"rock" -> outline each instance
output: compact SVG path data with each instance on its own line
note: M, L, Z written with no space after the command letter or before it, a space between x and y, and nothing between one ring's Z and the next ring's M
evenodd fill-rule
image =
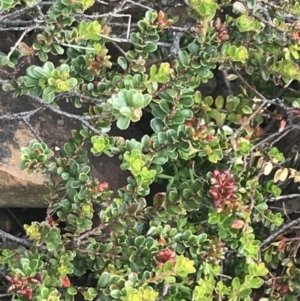
M43 196L49 192L44 183L47 179L46 175L40 174L36 174L28 175L26 171L21 171L19 167L21 162L21 156L20 147L24 146L28 146L32 139L37 139L36 134L54 151L56 147L61 149L71 136L71 129L82 129L81 124L77 120L69 118L53 112L49 109L41 110L35 114L26 122L14 119L5 120L2 116L24 112L36 109L43 106L24 96L13 98L12 93L2 91L0 85L0 207L29 207L42 208L46 207ZM117 156L112 158L104 156L95 157L90 154L91 164L91 175L95 178L102 182L108 182L111 188L117 193L117 190L127 184L128 172L120 171L120 162ZM135 126L131 129L127 131L123 131L113 128L110 134L115 135L122 136L128 139L134 138L139 139L142 135L141 130ZM11 46L15 44L17 37L12 34L0 33L1 42L0 51L8 52ZM88 109L77 109L73 105L60 99L59 104L61 110L73 114L82 116L83 112ZM0 79L7 80L7 74L4 69L0 69ZM41 63L34 57L31 64L40 65ZM19 75L24 74L28 64L20 70ZM31 41L23 40L30 45Z
M24 146L28 146L31 140L36 138L26 122L13 120L7 121L1 121L1 115L9 115L34 109L33 103L23 96L13 99L10 93L0 91L0 124L0 207L47 207L42 197L49 192L44 183L47 179L47 176L42 174L34 174L28 175L26 171L21 171L19 167L21 162L21 156L20 147ZM47 109L40 111L30 118L29 125L53 151L57 147L61 149L71 136L71 130L81 128L80 123L71 119L64 117L62 122L62 116ZM106 157L105 155L97 157L90 155L91 163L91 175L100 181L107 182L114 191L126 185L128 173L120 170L120 162L117 156L112 158ZM135 131L123 132L113 129L111 135L121 135L127 138L139 138L142 134ZM61 103L61 110L75 114L82 115L81 111L74 108L72 104L67 104Z
M9 123L1 121L0 125L2 130L0 130L0 207L44 207L43 194L47 193L48 191L44 184L46 177L41 174L28 175L26 171L21 171L20 169L21 157L20 146L27 146L31 140L35 138L29 128L22 121L13 121ZM4 110L8 111L8 109L3 108L3 96L8 93L0 93L0 107Z

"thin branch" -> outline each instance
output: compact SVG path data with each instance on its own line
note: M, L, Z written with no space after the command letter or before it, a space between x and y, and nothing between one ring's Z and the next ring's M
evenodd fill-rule
M273 241L279 236L292 230L293 227L298 226L300 222L300 218L298 218L296 219L291 221L287 223L280 228L272 234L267 238L261 242L260 247L261 249L269 244Z
M0 230L0 237L4 240L16 243L21 246L23 246L27 248L30 248L32 246L32 242L31 242L26 239L21 238L17 237L5 232L5 231Z
M12 20L21 16L33 10L41 5L42 6L51 5L55 2L50 1L46 2L39 1L36 5L30 7L26 7L15 11L11 13L4 15L1 18L0 16L0 20Z
M27 27L11 27L1 28L0 26L0 32L3 31L23 31L29 28ZM43 29L47 26L39 26L39 29Z
M2 24L8 26L35 26L37 22L41 22L40 21L34 20L29 21L17 20L0 20L0 24Z
M247 82L241 74L236 70L231 62L229 63L232 70L238 77L243 83L245 85L251 90L263 101L268 101L268 100L264 95L259 92Z
M77 45L69 44L61 42L56 38L55 39L55 40L59 45L72 48L76 49L80 49L92 51L95 51L95 49L90 47L81 46Z
M124 43L133 43L128 39L121 38L115 37L105 36L105 35L100 34L100 36L106 39L117 42ZM170 48L171 47L174 45L170 43L160 42L155 43L159 46L166 47Z
M9 214L15 221L18 225L23 232L24 230L23 225L16 216L10 209L11 208L6 208L6 210Z
M98 104L102 102L100 99L95 98L85 95L82 94L77 91L71 91L65 94L62 94L62 97L77 97L88 101L92 103L98 103Z
M268 22L270 21L265 20L261 17L254 13L252 15L261 22L265 25L266 25L274 29L279 32L286 34L288 34L288 36L290 36L288 31L280 28L274 25L273 22Z
M32 110L18 113L12 114L8 114L0 116L0 120L24 120L24 118L29 118L42 109L43 108L39 108Z
M29 128L35 137L41 142L43 142L43 140L37 132L32 126L27 118L24 118L22 119L23 121Z
M68 118L77 120L87 127L95 133L99 135L100 135L104 134L91 125L87 120L92 119L91 117L94 117L95 119L95 116L81 116L69 113L62 111L59 109L57 109L50 105L45 103L42 99L36 96L29 94L24 94L27 96L37 102L41 104L45 107L58 114L62 116L68 117Z
M105 2L100 0L96 0L96 2L102 4L107 5L109 4Z
M284 131L280 132L281 135L275 139L275 140L270 143L270 147L271 147L277 142L280 140L295 128L291 127L293 126L286 128L285 127Z
M140 3L138 3L134 1L130 0L126 0L125 2L129 2L136 6L138 6L144 8L144 9L154 11L154 9L148 6L144 5Z
M112 44L124 55L122 56L126 56L126 54L124 50L115 42L112 42Z
M174 32L173 35L173 41L171 49L171 54L175 56L177 56L180 51L180 42L181 38L185 35L184 32ZM192 26L193 26L194 22L188 22L184 27L188 32Z
M268 199L268 203L270 200L270 202L288 199L296 198L300 197L300 194L288 194L290 195L286 195L275 197L271 197L273 198Z
M268 141L274 138L276 138L276 141L280 140L282 136L285 136L286 134L286 132L285 131L290 131L294 129L290 127L286 127L284 132L276 132L270 135L269 135L264 139L260 141L253 146L251 150L252 151L257 148L261 145L268 143L270 142Z
M11 58L10 57L14 51L22 41L26 34L32 30L36 29L39 25L35 25L35 26L30 27L25 30L22 34L21 36L15 44L11 49L7 56L7 58Z

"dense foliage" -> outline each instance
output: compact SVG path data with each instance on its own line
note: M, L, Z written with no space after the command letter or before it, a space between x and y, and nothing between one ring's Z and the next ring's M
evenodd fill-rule
M56 0L51 2L7 0L0 0L0 24L10 30L25 31L9 53L0 53L1 66L12 74L37 55L41 65L30 64L23 76L1 80L4 90L13 92L15 96L26 95L34 102L60 113L60 102L68 101L78 108L89 103L89 110L78 117L82 124L81 130L74 130L58 156L42 141L36 140L21 148L23 169L31 172L49 173L46 220L25 225L26 232L32 243L32 247L1 251L1 263L7 265L8 293L16 295L15 300L71 301L82 295L85 300L165 301L260 300L298 300L300 271L289 254L293 246L288 237L280 236L288 227L279 228L284 221L283 215L268 208L268 201L280 196L281 190L276 184L289 178L299 181L298 172L273 144L297 126L293 122L299 114L300 102L295 89L290 86L299 80L300 21L300 4L295 0L266 1L262 0L191 0L189 7L182 6L189 20L185 26L175 26L179 16L169 16L167 11L151 9L152 2L113 1L107 2ZM108 183L101 183L90 175L88 152L95 156L118 156L121 160L121 169L131 172L127 186L111 192ZM152 135L145 135L139 140L110 135L113 122L121 130L126 130L142 119L145 114L151 114ZM211 81L217 69L222 71L228 96L202 96L198 85ZM264 136L262 124L266 115L279 121L279 128L272 135ZM128 42L133 46L125 52L120 45L117 62L112 61L107 45ZM166 181L165 190L156 194L148 205L145 198L150 192L152 183ZM144 18L126 28L129 12L145 9ZM125 19L124 28L114 35L115 24L111 20L119 14ZM34 30L33 45L26 45L21 39ZM84 12L96 6L107 9L103 14ZM95 215L99 216L98 225L92 223ZM270 104L276 109L265 113ZM53 56L58 56L60 61L52 61Z

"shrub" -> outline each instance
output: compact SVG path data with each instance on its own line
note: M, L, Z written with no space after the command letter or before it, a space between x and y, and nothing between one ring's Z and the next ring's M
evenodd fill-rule
M13 91L14 96L27 95L31 100L60 114L59 101L65 99L78 108L89 103L89 111L75 118L83 123L81 129L72 131L71 137L57 157L46 143L36 140L22 149L22 168L30 172L45 172L49 174L46 218L44 222L34 222L24 226L32 247L1 251L1 262L7 265L8 292L17 296L17 300L73 300L81 294L85 300L121 300L125 301L186 300L202 301L221 300L298 300L300 271L288 253L292 246L289 238L281 236L291 224L279 228L285 219L268 208L268 201L279 197L282 191L275 183L291 178L299 179L298 171L290 166L282 153L273 144L297 126L292 122L299 114L299 97L291 85L299 80L299 24L300 7L298 1L266 1L244 0L238 1L192 0L186 9L192 22L190 27L176 27L176 18L162 11L148 10L131 33L129 39L114 36L112 17L125 10L126 6L136 6L130 1L117 2L110 13L86 15L85 11L95 5L93 1L56 0L50 3L31 1L0 1L2 12L0 22L12 29L20 15L31 12L31 19L24 20L24 36L34 29L37 33L31 46L20 41L7 53L1 53L1 66L7 66L12 73L20 68L26 59L38 56L42 64L29 66L24 75L2 83L5 90ZM90 176L88 149L95 156L118 156L121 160L121 170L129 170L128 185L112 192L107 184ZM152 135L145 135L139 140L109 135L111 126L114 122L121 131L142 119L144 114L151 114ZM203 96L198 88L200 84L210 82L218 68L223 72L228 96ZM264 111L270 104L277 110L267 113L279 123L279 130L266 137L262 135ZM110 43L131 42L132 47L113 61L107 47ZM156 194L151 205L145 201L152 183L167 180L166 189ZM273 92L277 85L285 88L279 96ZM59 64L51 61L52 55L60 57ZM95 215L99 216L99 225L92 225ZM272 171L275 176L265 179ZM139 10L147 6L140 3Z

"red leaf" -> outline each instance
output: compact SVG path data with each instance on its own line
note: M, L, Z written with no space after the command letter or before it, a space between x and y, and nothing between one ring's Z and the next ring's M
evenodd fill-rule
M60 277L61 284L65 287L70 287L71 285L69 278L67 276L65 277Z
M279 133L280 132L281 132L285 129L287 121L286 123L286 120L282 119L280 123Z
M236 229L240 229L243 228L244 225L244 221L242 220L237 220L233 222L232 227L232 228Z

